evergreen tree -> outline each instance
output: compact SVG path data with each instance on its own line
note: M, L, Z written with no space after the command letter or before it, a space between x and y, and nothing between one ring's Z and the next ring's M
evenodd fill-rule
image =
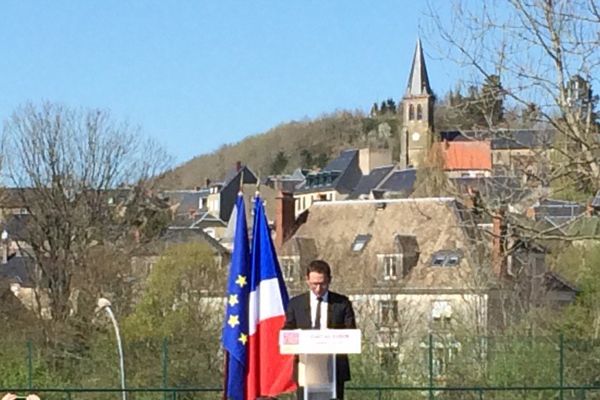
M376 117L379 113L379 108L377 103L375 101L372 106L370 112L370 116L372 117Z
M388 106L386 101L382 101L381 103L380 110L380 115L385 115L388 111Z
M274 160L272 162L270 168L270 173L274 175L278 175L282 173L285 169L288 163L288 159L283 151L279 151L276 155Z
M488 126L493 127L497 126L499 123L504 121L504 105L503 103L505 94L500 81L500 76L496 75L489 75L485 80L479 92L480 102L480 110L482 119Z
M392 98L388 98L386 101L386 105L387 105L388 112L393 113L396 109L397 107L395 102Z

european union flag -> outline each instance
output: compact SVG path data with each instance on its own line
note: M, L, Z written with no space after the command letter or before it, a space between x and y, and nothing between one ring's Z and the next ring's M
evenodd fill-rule
M236 203L236 222L234 236L234 244L227 288L226 309L222 337L223 344L228 358L225 394L227 399L244 400L245 396L247 360L248 324L248 300L250 289L249 281L250 275L250 254L245 210L243 195L239 193Z

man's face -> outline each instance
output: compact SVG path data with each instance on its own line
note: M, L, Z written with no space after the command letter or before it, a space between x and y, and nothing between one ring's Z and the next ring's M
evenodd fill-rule
M307 277L306 281L311 292L312 292L318 297L323 296L327 291L329 286L330 280L326 275L318 272L310 272Z

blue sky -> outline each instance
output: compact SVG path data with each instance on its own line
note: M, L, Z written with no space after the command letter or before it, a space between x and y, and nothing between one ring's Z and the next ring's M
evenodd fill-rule
M26 102L53 101L76 107L108 109L115 119L141 126L143 134L156 138L179 163L288 121L315 117L338 109L359 109L367 111L374 101L393 97L397 102L405 89L414 48L427 8L425 1L388 0L340 1L242 1L127 1L121 0L36 2L25 0L5 0L0 3L0 118L4 121L20 105ZM424 44L432 88L440 95L455 85L454 67L437 57L425 37ZM446 3L434 1L434 5L442 7Z

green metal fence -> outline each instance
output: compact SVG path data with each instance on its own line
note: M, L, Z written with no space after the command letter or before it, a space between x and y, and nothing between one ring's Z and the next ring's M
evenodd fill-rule
M347 386L347 398L388 400L403 399L483 399L488 400L545 399L573 400L578 399L600 399L600 341L568 339L561 335L553 337L459 337L448 335L429 335L424 337L403 338L392 346L383 347L374 343L363 343L363 354L351 356L353 379ZM0 392L37 393L43 399L120 399L124 395L119 383L118 361L114 344L108 340L92 348L78 349L78 359L66 357L71 348L49 349L37 347L30 343L7 343L0 340L0 357L12 363L0 365ZM199 344L162 340L125 344L127 386L125 390L128 400L217 399L221 397L222 361L219 351ZM279 399L290 399L291 395L282 395Z
M557 399L580 400L600 399L600 386L565 386L481 387L435 387L425 386L421 387L389 386L355 386L349 385L346 389L346 398L350 400L367 399L379 400L440 399L471 399L475 400L506 399ZM218 387L192 387L188 388L127 388L125 392L128 400L173 400L196 399L201 400L220 399L222 395L222 389ZM121 399L123 394L122 390L118 388L43 388L30 390L22 388L0 388L2 394L9 392L25 396L34 392L44 400L48 400ZM282 400L294 398L290 393L277 397Z

